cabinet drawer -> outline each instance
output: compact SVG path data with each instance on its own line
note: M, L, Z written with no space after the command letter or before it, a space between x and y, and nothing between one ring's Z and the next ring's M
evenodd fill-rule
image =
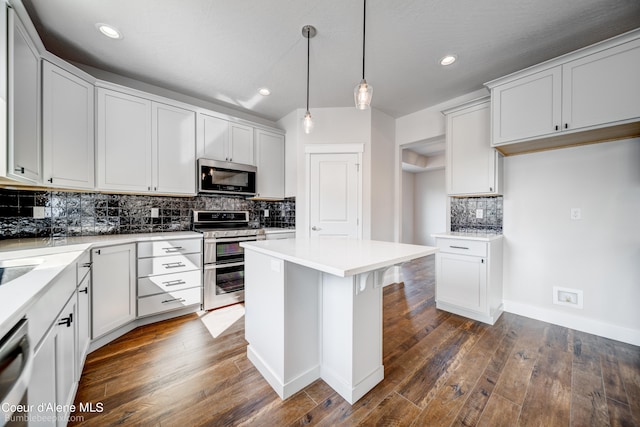
M158 256L193 253L201 252L202 248L202 238L195 238L193 239L181 239L161 241L151 241L138 243L138 257L142 258Z
M201 304L202 290L199 286L198 288L193 288L169 292L151 296L143 297L138 299L138 317L146 316L166 311L174 310L197 304Z
M460 239L441 239L437 239L437 246L440 250L440 252L485 257L487 256L487 243L479 241Z
M77 284L79 285L83 281L86 276L91 270L91 265L90 252L86 251L78 260L76 264L77 272Z
M138 279L138 297L153 295L167 292L171 292L189 288L201 286L202 280L202 272L199 270L193 270L193 271L153 276Z
M138 259L138 277L144 277L159 274L165 274L182 272L201 269L202 261L200 252L195 254L178 255L150 258Z

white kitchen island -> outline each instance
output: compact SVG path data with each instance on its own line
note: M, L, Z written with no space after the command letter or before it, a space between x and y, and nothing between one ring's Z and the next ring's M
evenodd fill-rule
M382 282L386 268L437 252L438 248L376 241L331 238L274 240L240 243L245 250L245 335L249 344L247 350L248 357L281 398L286 399L320 377L352 405L383 379L382 348Z

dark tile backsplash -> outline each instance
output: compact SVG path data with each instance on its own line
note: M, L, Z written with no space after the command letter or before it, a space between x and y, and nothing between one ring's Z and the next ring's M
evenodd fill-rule
M0 188L0 239L38 237L46 238L169 231L182 231L191 230L192 210L248 210L252 221L263 227L276 227L291 228L295 227L295 198L290 198L283 201L255 201L237 197L208 196L176 197L47 191L11 190ZM33 219L33 207L44 207L45 219ZM151 219L151 208L159 208L159 217ZM265 218L264 209L269 209L269 216Z
M503 215L503 196L497 196L495 197L480 197L458 198L451 198L451 231L454 232L491 232L502 233ZM483 218L476 218L476 209L483 209Z

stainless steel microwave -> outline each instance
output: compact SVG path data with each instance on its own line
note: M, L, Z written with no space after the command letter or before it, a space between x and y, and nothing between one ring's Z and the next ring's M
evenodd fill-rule
M255 166L207 159L198 159L197 165L198 173L198 189L199 193L212 193L232 195L244 195L253 196L256 192L256 177L257 169Z

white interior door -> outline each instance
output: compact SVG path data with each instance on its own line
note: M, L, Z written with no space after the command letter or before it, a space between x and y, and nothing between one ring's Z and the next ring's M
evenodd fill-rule
M313 237L326 236L334 236L360 238L359 201L360 184L359 157L357 153L316 153L310 154L309 173L309 236Z

